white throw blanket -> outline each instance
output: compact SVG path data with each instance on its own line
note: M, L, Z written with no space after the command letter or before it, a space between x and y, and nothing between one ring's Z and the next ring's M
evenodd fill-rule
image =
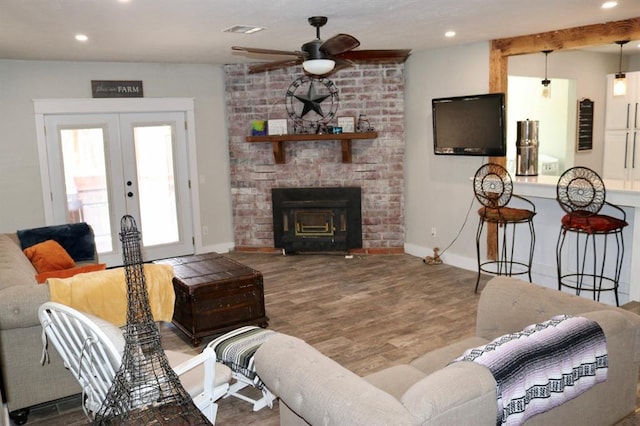
M597 323L582 317L573 317L562 315L545 322L528 326L520 332L502 336L486 345L468 350L454 361L472 361L485 366L492 372L497 384L497 425L520 425L534 415L545 412L563 403L576 397L596 384L606 380L608 363L605 335Z

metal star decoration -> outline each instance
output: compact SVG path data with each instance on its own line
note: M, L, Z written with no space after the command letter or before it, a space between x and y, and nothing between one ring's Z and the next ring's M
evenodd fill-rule
M324 95L318 95L315 89L314 82L311 80L306 96L298 95L294 97L304 104L302 113L301 113L300 117L304 117L308 112L312 111L316 112L320 116L325 117L320 104L330 96L330 94Z

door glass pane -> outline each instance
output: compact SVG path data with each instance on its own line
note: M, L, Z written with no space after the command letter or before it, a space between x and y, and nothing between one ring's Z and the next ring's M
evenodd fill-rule
M140 214L141 218L140 222L142 237L142 242L144 247L179 242L179 236L176 200L174 170L173 145L172 141L173 129L171 125L158 125L154 126L142 126L134 127L134 139Z
M105 154L104 128L74 128L60 130L60 137L62 149L65 187L66 191L68 219L70 223L86 222L92 226L94 232L98 252L112 252L111 227L109 217L109 200L107 186Z

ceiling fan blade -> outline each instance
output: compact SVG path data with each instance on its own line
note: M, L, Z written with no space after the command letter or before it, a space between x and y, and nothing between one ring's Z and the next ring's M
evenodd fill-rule
M392 49L388 50L352 50L338 55L339 58L362 62L371 61L382 61L387 60L402 61L402 62L406 60L410 54L411 50L409 49Z
M336 63L334 68L331 72L331 73L335 73L335 72L340 70L354 65L353 61L341 59L336 59Z
M334 36L323 42L319 49L331 56L339 55L349 51L358 47L360 43L356 38L350 35L341 33Z
M304 55L304 52L294 51L288 51L269 49L256 48L236 46L232 46L232 50L242 51L250 53L263 54L283 55L290 56L297 56L299 57Z
M298 65L302 63L302 59L291 59L287 60L268 62L251 64L249 67L249 73L257 73L271 70L275 69L288 67L291 66Z

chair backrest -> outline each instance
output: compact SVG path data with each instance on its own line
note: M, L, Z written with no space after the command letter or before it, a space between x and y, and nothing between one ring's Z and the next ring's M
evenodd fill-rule
M82 387L84 399L83 404L85 412L95 413L101 406L110 388L116 373L120 366L124 347L124 339L120 330L114 325L94 316L82 313L70 307L54 302L47 302L40 306L37 314L48 339L54 346L63 359L65 365Z
M475 195L478 200L483 206L491 208L500 208L506 206L510 200L513 193L513 185L511 177L507 170L500 165L493 163L487 163L482 166L476 171L473 182Z
M574 167L565 171L560 177L557 184L557 200L561 207L568 213L580 212L584 214L597 214L604 205L606 197L606 191L604 183L598 174L594 171L585 167Z

